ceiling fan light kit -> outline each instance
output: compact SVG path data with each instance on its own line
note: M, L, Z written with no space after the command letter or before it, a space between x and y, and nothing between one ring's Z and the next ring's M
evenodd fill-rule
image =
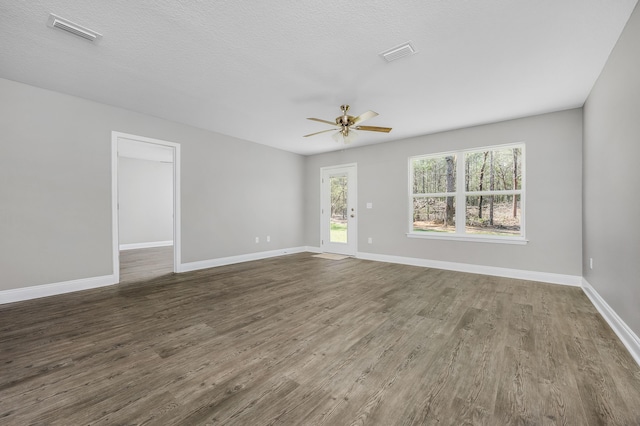
M373 126L363 126L357 125L360 123L378 115L378 113L371 111L367 111L360 115L355 117L348 115L349 105L341 105L342 115L335 118L335 123L330 121L316 118L308 118L308 120L316 121L334 126L336 128L305 135L304 137L308 137L327 132L336 131L332 136L335 141L341 143L348 144L356 140L358 134L353 130L358 130L380 132L389 133L393 128Z
M345 145L355 141L356 140L358 135L355 131L338 131L332 135L332 137L336 142L345 144Z

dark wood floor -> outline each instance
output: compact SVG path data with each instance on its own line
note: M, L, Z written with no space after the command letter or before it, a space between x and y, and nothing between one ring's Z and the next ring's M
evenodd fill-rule
M333 261L315 258L306 253L175 275L165 270L152 279L140 258L132 261L140 270L127 276L127 258L122 261L127 282L116 286L0 306L0 425L52 424L257 425L267 424L384 425L407 424L472 425L640 425L640 369L579 288L351 259ZM122 254L135 258L139 253Z
M173 246L167 247L160 247L120 251L120 283L125 284L148 280L172 274L173 270Z

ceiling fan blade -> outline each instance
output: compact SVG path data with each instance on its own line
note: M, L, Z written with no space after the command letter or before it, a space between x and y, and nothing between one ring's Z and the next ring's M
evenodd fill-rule
M337 125L335 121L333 122L321 119L315 118L306 118L309 120L315 121L328 124L334 126L336 126Z
M383 132L388 133L393 129L391 128L386 127L368 126L356 126L355 129L360 130L368 131Z
M328 129L330 130L326 130L310 134L305 135L302 137L308 137L323 133L334 131L336 130L334 129Z
M360 115L354 118L354 124L357 124L363 121L367 120L376 116L380 114L375 112L370 110L371 111L367 111Z

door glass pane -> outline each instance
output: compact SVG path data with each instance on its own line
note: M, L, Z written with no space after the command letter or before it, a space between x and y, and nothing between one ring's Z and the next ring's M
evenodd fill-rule
M347 243L348 212L347 209L347 175L335 175L330 177L331 204L330 221L330 233L329 240L333 243Z

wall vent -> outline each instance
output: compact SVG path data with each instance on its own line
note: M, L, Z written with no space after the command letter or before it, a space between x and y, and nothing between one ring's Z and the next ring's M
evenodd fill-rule
M410 41L402 44L394 47L383 52L379 54L382 57L388 62L390 62L417 53L415 49Z
M65 19L55 15L56 14L50 14L47 25L53 28L57 28L72 34L76 36L81 37L87 40L94 42L103 36L102 35L94 31Z

